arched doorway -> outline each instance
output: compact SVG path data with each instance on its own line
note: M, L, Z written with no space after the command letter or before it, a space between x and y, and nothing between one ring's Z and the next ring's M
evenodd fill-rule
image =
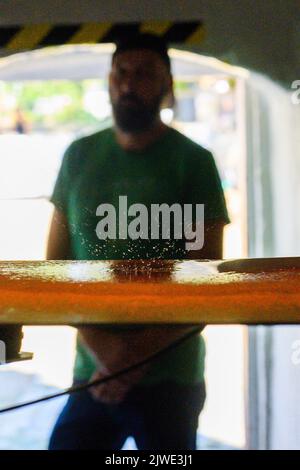
M112 45L92 46L66 46L14 55L2 60L0 71L4 94L11 97L11 109L17 108L23 92L35 87L38 99L35 104L39 120L27 124L31 127L27 134L5 133L0 138L8 156L1 189L2 193L1 210L3 219L11 221L11 213L23 214L7 225L1 236L1 259L43 259L48 223L51 213L51 207L48 201L65 146L75 137L83 133L90 132L109 122L110 111L105 80L109 66ZM246 200L245 85L246 72L215 60L184 51L170 50L176 87L177 103L174 114L169 110L164 110L164 120L172 120L175 127L213 152L222 178L232 223L226 230L225 243L225 257L231 258L247 256ZM206 370L208 389L208 400L201 418L202 445L208 447L244 447L246 443L244 391L246 367L246 331L244 327L234 326L212 326L206 328L207 355ZM34 374L50 386L66 387L71 379L71 369L73 357L70 351L74 344L74 331L69 329L52 329L29 327L25 330L25 349L36 351L36 359L32 363L12 365L10 370ZM58 82L86 83L81 88L83 108L90 118L67 125L68 120L56 122L54 117L57 110L68 108L72 99L73 89L54 87L52 93L43 94L42 84ZM62 375L57 365L63 356L66 361ZM16 182L16 167L21 179ZM51 346L55 340L55 355Z

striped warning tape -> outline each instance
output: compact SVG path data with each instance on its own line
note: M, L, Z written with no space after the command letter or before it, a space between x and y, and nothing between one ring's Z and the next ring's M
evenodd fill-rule
M147 21L149 22L129 23L84 23L68 25L55 25L45 24L10 26L6 26L0 25L0 48L7 49L12 51L33 49L39 47L52 46L66 44L101 43L114 42L118 37L134 33L138 31L147 32L152 32L162 37L169 43L199 44L203 40L205 33L204 27L202 21L178 22L160 21Z

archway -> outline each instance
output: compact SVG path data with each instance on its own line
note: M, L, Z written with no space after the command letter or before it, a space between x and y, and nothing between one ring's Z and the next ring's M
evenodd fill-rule
M245 178L246 153L243 147L245 128L244 94L246 71L223 63L213 58L205 57L186 51L171 49L172 67L176 85L177 102L173 123L180 131L213 151L221 174L232 222L226 231L225 244L225 256L229 258L247 256L245 204L246 194ZM43 128L42 124L31 123L31 129L27 135L0 135L0 146L9 157L11 175L6 170L2 186L2 217L12 212L22 213L24 218L19 227L15 225L9 227L1 234L1 259L43 259L46 233L51 210L48 202L65 146L83 131L76 124L68 130L63 124L54 122L52 126ZM8 87L11 97L15 86L15 96L20 98L24 89L28 90L31 84L53 83L59 81L71 81L78 83L88 79L92 85L83 92L84 107L99 120L90 127L85 128L83 132L90 132L102 126L109 113L105 80L109 67L113 46L109 44L91 46L83 45L55 47L16 54L2 59L0 63L0 81L14 86ZM208 400L202 419L201 429L205 436L203 446L244 447L246 436L245 424L244 381L246 336L244 327L206 327ZM38 371L43 380L52 385L64 387L70 382L72 355L68 351L74 342L74 334L66 330L64 337L62 330L48 330L34 327L25 329L25 349L35 350L36 360L29 364L12 366L13 370ZM58 355L68 357L68 375L55 374L55 364L58 360ZM11 185L16 166L20 169L20 151L26 167L19 171L24 184ZM47 124L51 115L47 109L47 99L38 97L37 107L44 108ZM40 342L50 345L56 336L57 340L56 354L46 352ZM60 95L48 96L48 107L55 107ZM164 110L164 119L171 120L170 110ZM22 238L13 235L20 233L21 226L26 226ZM66 96L66 101L61 100L61 107L68 107L68 100ZM223 355L222 374L218 362ZM16 97L13 106L20 106Z

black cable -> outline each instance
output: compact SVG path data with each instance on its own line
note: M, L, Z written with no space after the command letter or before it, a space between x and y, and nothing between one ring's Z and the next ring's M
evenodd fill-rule
M203 328L202 326L200 327L198 326L188 333L184 335L167 346L152 354L146 358L140 361L117 372L106 377L84 384L71 387L61 392L53 394L34 400L27 402L22 403L5 408L0 409L0 414L19 409L28 406L39 403L66 395L86 390L96 385L99 385L107 382L141 367L150 362L156 359L171 349L177 346L186 340L190 337L200 332Z

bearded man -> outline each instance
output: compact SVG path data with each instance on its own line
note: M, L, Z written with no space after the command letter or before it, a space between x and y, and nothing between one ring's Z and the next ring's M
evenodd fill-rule
M55 207L48 243L48 259L100 260L157 259L222 259L222 243L223 227L229 220L218 173L211 153L162 122L160 114L163 103L173 99L173 83L167 47L160 38L150 34L137 34L119 42L113 55L109 81L109 90L115 126L75 141L67 148L51 200ZM204 366L205 346L202 337L198 334L171 350L149 365L108 382L71 396L57 421L50 440L49 449L99 449L112 450L121 449L128 435L134 437L138 448L151 450L172 449L195 450L198 419L205 400ZM190 330L182 326L159 326L126 327L121 325L117 327L79 327L74 375L74 383L82 383L109 375L139 361L169 344ZM187 252L184 239L152 239L142 236L137 239L122 237L99 239L95 230L99 219L96 214L99 204L110 204L117 209L120 196L127 196L128 205L142 204L150 210L151 204L205 204L205 241L201 250Z

